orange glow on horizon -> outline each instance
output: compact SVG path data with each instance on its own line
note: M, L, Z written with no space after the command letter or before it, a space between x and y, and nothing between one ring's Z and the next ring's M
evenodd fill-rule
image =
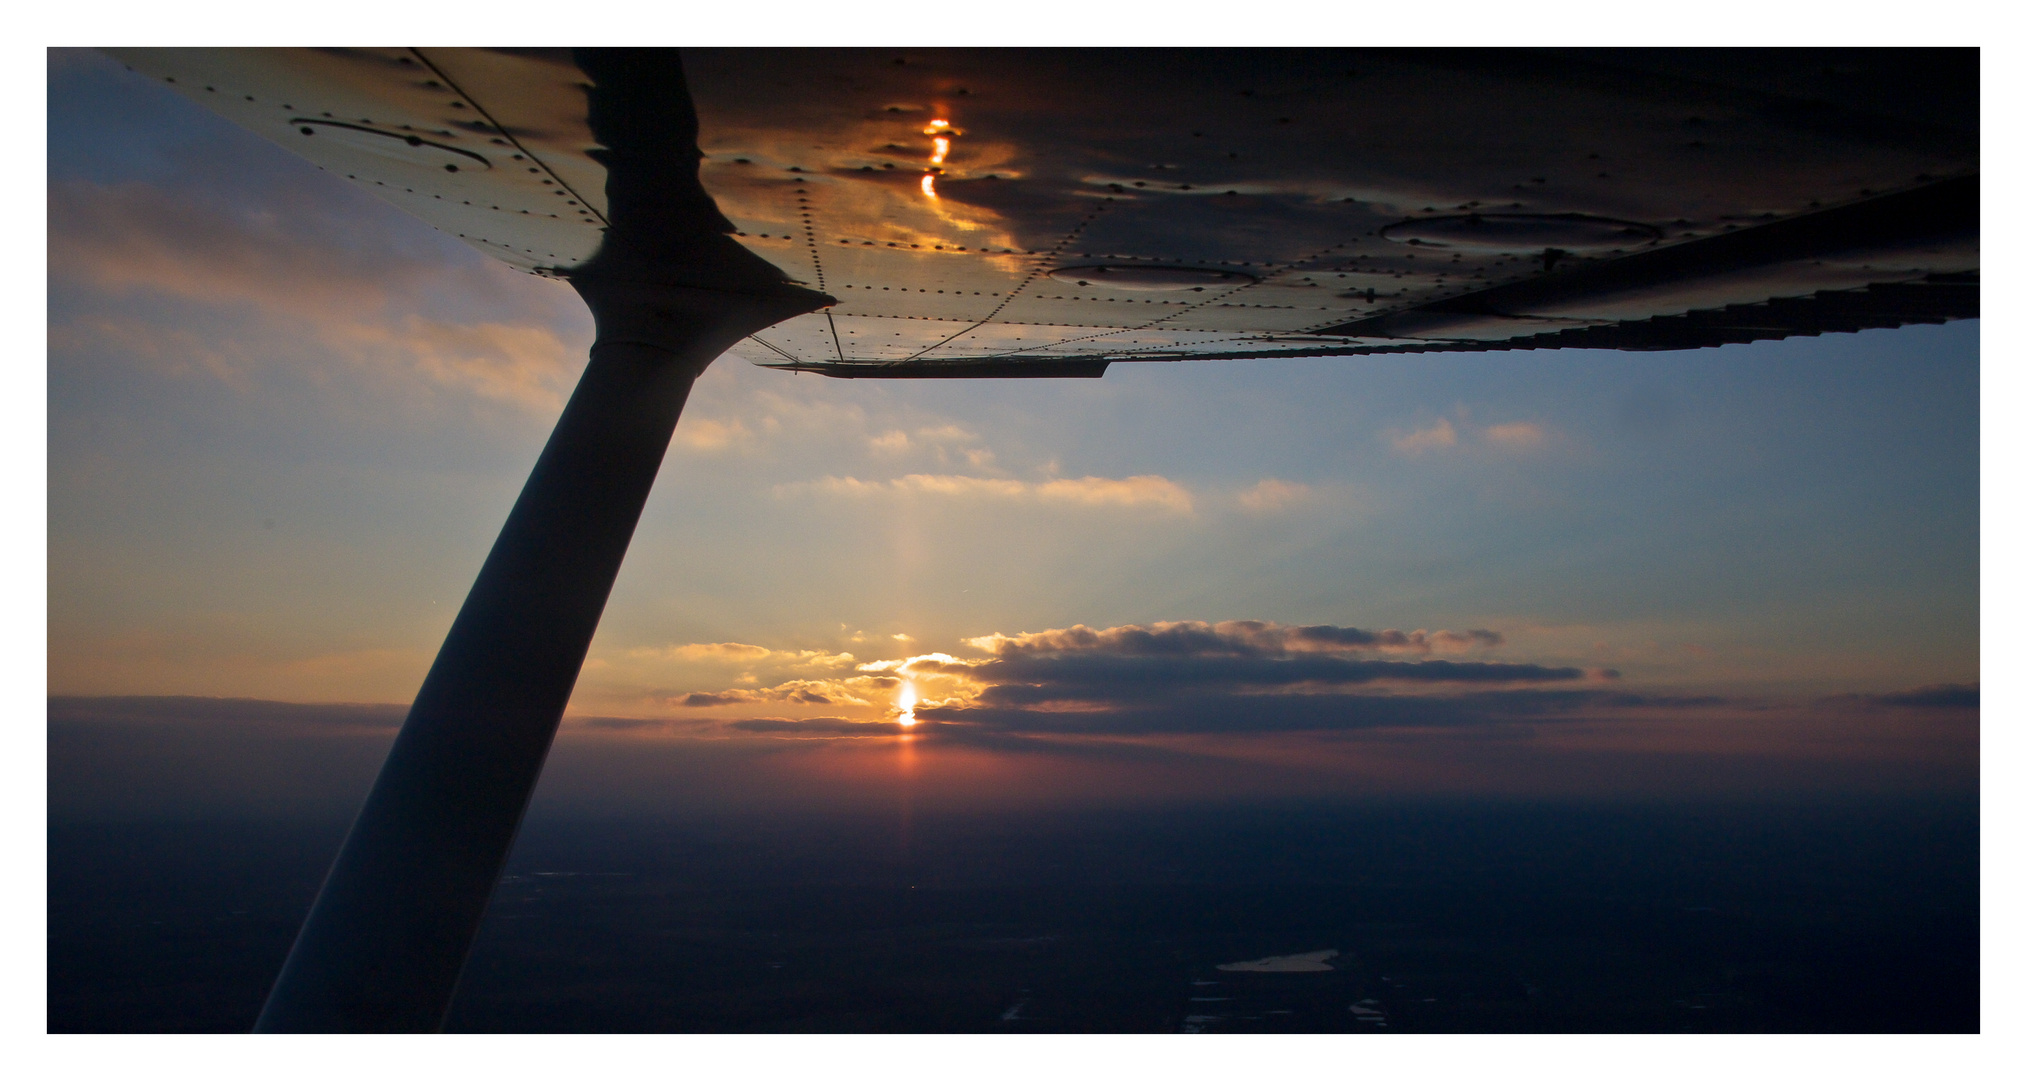
M911 728L918 723L913 711L918 699L918 693L912 682L904 682L896 698L896 705L899 710L897 721L903 728Z

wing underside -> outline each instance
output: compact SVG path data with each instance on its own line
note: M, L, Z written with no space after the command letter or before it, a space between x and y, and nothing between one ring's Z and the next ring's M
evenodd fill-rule
M701 181L742 246L836 303L753 336L732 351L759 365L849 377L1095 376L1111 362L1537 348L1675 349L1977 315L1977 55L1975 50L1479 52L1352 50L685 50L681 60L698 118ZM528 273L565 278L596 255L609 227L605 167L586 112L592 80L570 50L347 49L335 50L117 50L122 60Z

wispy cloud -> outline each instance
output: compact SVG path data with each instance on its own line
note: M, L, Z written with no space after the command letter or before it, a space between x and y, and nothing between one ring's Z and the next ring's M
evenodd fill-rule
M211 304L252 304L273 308L377 310L387 302L393 290L420 284L433 266L405 251L338 242L336 223L317 215L295 216L260 210L235 211L142 183L102 184L72 178L49 186L50 276L115 292L144 291Z
M1481 426L1471 421L1469 410L1459 407L1453 420L1448 417L1438 418L1433 424L1390 436L1389 441L1394 451L1405 456L1415 457L1472 446L1509 454L1524 453L1541 449L1550 441L1551 433L1544 425L1531 421L1513 421Z
M741 419L721 420L713 418L684 416L680 421L674 435L674 440L679 446L695 451L713 453L753 442L754 434Z
M675 696L670 703L684 708L704 708L762 703L782 703L794 705L847 706L880 708L885 702L872 700L887 696L903 682L900 677L884 674L865 674L844 678L791 680L770 687L751 689L734 688L718 691L692 692Z
M580 365L574 350L546 326L487 323L472 325L448 323L410 315L392 329L356 327L347 336L359 345L403 354L416 371L439 386L467 390L479 396L540 412L558 411Z
M532 279L473 252L455 260L402 234L363 229L343 208L328 206L300 192L270 191L251 205L190 188L169 189L142 182L102 183L69 177L51 184L48 197L49 269L50 278L111 293L152 294L215 306L243 305L275 313L329 313L358 318L409 308L436 296L527 309L530 322L582 308L568 289Z
M762 690L731 689L715 692L694 692L681 696L676 703L685 707L698 708L769 702L784 702L815 705L864 704L861 700L843 695L823 693L820 688L805 687L799 688L781 687Z
M1238 502L1243 508L1254 513L1270 513L1285 510L1309 499L1312 493L1308 485L1300 483L1267 478L1238 494Z
M799 482L776 486L775 493L785 495L812 490L846 497L927 497L1035 502L1102 508L1152 509L1180 515L1194 514L1195 500L1188 488L1159 475L1139 475L1122 478L1086 477L1073 479L1063 478L1032 482L1006 478L947 474L911 474L888 480L863 480L853 477L830 476L814 482Z
M967 644L1000 657L1079 654L1134 656L1205 656L1280 657L1305 653L1412 652L1457 651L1503 644L1504 636L1489 629L1451 630L1372 630L1327 625L1293 626L1258 620L1232 620L1215 623L1196 621L1162 622L1147 626L1129 625L1097 630L1080 624L1070 628L1008 635L995 634L967 639Z
M772 650L761 646L731 642L696 643L658 648L643 648L631 650L629 654L633 656L688 661L714 661L749 664L774 655Z
M912 444L908 435L905 431L894 429L868 439L868 445L874 453L897 455L909 449Z
M1417 455L1433 450L1450 448L1457 444L1457 432L1450 420L1444 417L1431 426L1396 436L1390 441L1394 449L1402 454Z
M731 642L718 642L635 648L626 654L633 657L693 662L723 662L749 666L760 663L801 667L832 668L849 667L856 663L856 658L848 652L834 653L822 650L778 650L750 644Z
M781 737L890 737L896 733L896 726L890 722L874 721L858 721L837 717L784 718L774 717L762 717L728 721L724 724L729 729Z
M1510 449L1523 450L1538 447L1546 439L1545 431L1539 424L1528 422L1514 422L1489 426L1483 429L1481 435L1486 442Z
M1077 479L1055 479L1038 485L1033 489L1040 499L1074 503L1091 506L1151 506L1182 514L1193 513L1193 496L1180 485L1159 475L1136 475L1119 480L1088 476Z
M171 373L204 373L246 391L258 370L325 361L305 354L307 344L384 381L390 378L539 412L555 411L582 362L580 344L564 341L556 324L583 321L580 303L552 283L532 282L486 260L460 265L359 234L312 206L295 213L214 205L198 197L138 183L103 184L71 179L50 186L50 280L117 299L174 303L231 315L238 322L223 340L204 340L145 302L73 322L52 318L52 346L63 351L97 347ZM454 295L461 309L512 308L522 313L506 319L446 319L430 315L430 303Z
M977 433L955 424L946 423L916 428L910 431L894 427L867 438L867 445L874 454L887 457L895 457L913 453L927 453L941 463L947 463L960 456L975 467L989 465L995 455L984 447Z

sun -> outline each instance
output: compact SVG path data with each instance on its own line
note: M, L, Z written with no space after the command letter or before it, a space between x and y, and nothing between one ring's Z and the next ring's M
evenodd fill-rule
M912 727L918 723L913 711L919 696L914 685L909 682L903 682L895 702L899 712L897 720L902 727Z

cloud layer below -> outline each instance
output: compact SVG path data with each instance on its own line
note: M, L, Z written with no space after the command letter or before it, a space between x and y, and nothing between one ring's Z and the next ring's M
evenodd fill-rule
M1616 671L1490 659L1485 654L1505 644L1505 636L1491 629L1400 630L1235 620L1219 622L1181 621L1094 629L1086 626L974 637L964 644L984 656L964 657L938 652L858 663L855 675L811 673L771 685L688 691L666 699L681 709L712 709L760 704L857 708L862 714L841 722L890 721L906 712L939 733L1241 733L1447 726L1584 714L1599 707L1644 708L1656 703L1640 696L1601 689L1618 678ZM672 655L758 662L780 655L758 646L716 642L664 650ZM826 719L801 728L793 718L767 717L765 725L740 730L827 735L839 730Z

